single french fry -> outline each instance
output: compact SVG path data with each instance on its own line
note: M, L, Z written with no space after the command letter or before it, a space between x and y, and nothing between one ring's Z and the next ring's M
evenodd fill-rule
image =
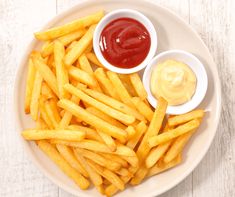
M45 98L43 97L42 96L39 100L39 103L40 115L47 125L49 129L53 129L54 128L52 123L49 117L49 116L46 111L44 103L45 102Z
M35 140L52 139L58 139L72 141L80 141L84 139L85 137L85 133L81 131L62 130L44 130L32 129L28 129L26 130L25 130L21 133L23 137L27 140Z
M107 133L103 133L102 131L97 130L97 132L100 136L104 142L110 149L111 151L115 151L116 149L116 144L114 140L111 136L106 134Z
M70 125L69 124L68 129L73 130L79 130L85 132L86 134L85 138L87 139L94 140L99 142L103 142L102 138L100 137L96 131L96 130L86 127L77 125Z
M36 73L36 69L33 63L32 58L30 58L28 62L28 70L26 84L25 101L25 112L26 114L30 113L30 102L31 104L32 95L34 84L35 77Z
M53 92L48 86L47 83L43 82L42 81L41 90L41 95L42 95L47 99L56 98L56 96Z
M138 73L134 73L129 75L130 79L131 82L137 94L141 100L145 100L147 97L147 93L139 76Z
M69 94L65 91L63 86L69 82L68 72L64 65L63 60L65 54L65 50L63 44L59 41L55 40L57 41L54 41L54 56L56 72L57 86L58 88L59 98L68 98L69 96Z
M58 40L65 46L66 46L72 42L80 38L85 34L86 30L84 29L80 29L76 31L75 31L60 37L56 40Z
M83 54L79 57L78 61L79 61L80 68L84 71L91 75L93 75L93 70L88 60L84 54Z
M159 166L158 163L153 166L153 167L149 169L147 176L147 177L151 177L152 176L160 173L174 167L175 166L181 163L182 159L181 155L180 153L177 157L168 163L164 163L164 166Z
M196 119L192 120L191 121L179 126L174 129L173 129L168 132L162 133L156 136L153 136L148 139L149 147L151 147L151 148L163 143L164 143L181 135L191 131L199 127L200 123L200 121Z
M57 96L58 96L58 91L56 78L54 74L47 65L46 65L42 59L37 58L33 58L33 62L36 68L39 72L48 85Z
M126 130L128 134L128 140L132 139L135 135L136 133L136 131L133 126L128 126L126 129Z
M59 37L70 33L80 29L82 29L91 25L99 22L100 19L104 16L104 12L103 11L99 11L99 12L93 14L85 17L80 18L76 20L61 26L52 28L48 30L40 32L35 33L35 37L39 40L51 40Z
M43 46L41 50L41 54L43 58L44 58L52 54L54 49L54 42L49 41L47 42L43 45Z
M89 176L85 169L84 168L76 158L72 150L67 146L56 144L56 147L59 152L68 163L75 169L85 177L88 178Z
M125 168L120 168L119 170L115 171L115 173L121 176L133 176L132 173L131 173Z
M59 123L56 119L54 115L54 113L53 109L52 109L50 104L48 100L47 101L46 100L44 104L46 112L47 113L51 123L52 123L54 129L58 128Z
M98 81L104 89L108 94L110 96L118 100L120 100L120 99L115 89L111 83L111 82L106 75L106 73L105 73L103 68L97 68L94 73L95 76Z
M67 162L59 153L54 146L49 143L45 140L40 140L38 143L39 148L51 159L52 159L59 168L69 177L82 189L87 189L89 186L90 185L88 180L85 178L78 172L70 166Z
M37 120L38 116L39 104L39 100L41 88L42 83L43 79L41 75L37 70L36 73L35 78L33 86L31 99L30 106L30 113L33 119L33 120Z
M87 160L88 164L99 174L103 177L105 178L113 184L119 189L122 190L124 190L124 182L114 173L113 172L98 165L91 160Z
M49 102L52 112L53 110L53 115L55 119L58 123L62 120L61 119L59 112L59 109L57 105L58 100L53 98L49 100Z
M85 54L87 55L86 56L90 62L91 62L97 66L102 67L104 67L99 61L94 53L90 52Z
M166 112L167 106L167 101L164 99L160 97L158 100L158 104L155 111L152 119L148 128L148 129L145 134L136 153L141 162L144 161L150 150L150 148L148 142L149 138L155 135L157 135L160 130Z
M132 184L130 185L138 185L141 181L142 183L142 181L146 176L148 172L148 170L144 165L142 166L141 166L135 174L133 178L132 178L130 183Z
M195 110L187 113L185 114L175 116L168 119L169 126L174 126L179 125L185 123L194 119L201 119L204 115L204 111L199 109L200 110Z
M78 41L74 41L72 42L66 47L65 52L66 54L76 45Z
M125 87L130 95L132 96L130 97L134 97L138 96L132 84L131 83L129 75L125 74L118 74L119 77Z
M127 127L121 123L113 118L104 113L96 108L92 107L89 107L85 109L87 110L87 111L96 116L100 118L113 125L122 129L124 129Z
M110 160L116 162L120 164L125 168L129 167L128 166L128 162L122 158L117 155L102 153L98 153L107 159L108 160Z
M137 110L150 122L152 119L154 113L150 107L143 101L138 97L134 97L133 96L132 101L134 104Z
M145 132L147 129L147 125L142 121L136 126L135 131L136 129L136 133L133 137L133 138L128 141L126 145L131 148L134 149L138 143L142 136Z
M72 66L70 66L68 70L70 76L72 77L80 82L81 82L89 86L90 87L96 87L97 85L97 84L92 76L86 72L76 67Z
M91 25L88 30L85 34L74 46L69 52L65 55L64 62L66 65L72 65L85 50L89 45L91 42L92 44L93 34L96 27L96 25Z
M111 71L107 71L107 75L115 89L116 89L118 95L122 101L124 103L130 107L135 109L135 107L131 100L131 97L125 87L120 79L117 74Z
M125 114L110 107L102 103L91 97L82 91L76 88L70 84L67 84L64 86L65 90L74 95L78 97L85 102L90 105L98 109L104 113L124 123L125 124L131 124L135 121L135 117Z
M146 121L143 115L142 116L139 112L125 104L106 95L96 91L88 89L84 89L83 91L92 97L101 102L119 111L129 115L133 116L137 119L141 121Z
M146 159L145 162L146 167L149 168L153 167L158 161L166 152L168 150L172 143L172 140L169 141L159 145L158 146L153 148L149 153L149 154ZM165 127L163 132L168 132L169 130L168 122Z
M95 116L88 112L84 109L72 102L66 99L62 99L58 102L58 106L65 109L70 112L77 117L78 117L82 120L91 125L97 129L101 130L109 135L110 135L122 141L122 142L126 141L127 135L127 133L123 130L110 124L99 118Z
M87 158L93 161L101 166L102 166L113 171L116 171L120 169L121 168L121 164L119 164L119 163L108 160L107 160L102 156L94 152L93 152L83 149L76 148L77 152L82 155L83 155L83 157Z
M196 130L193 130L180 136L176 138L169 149L165 155L163 160L165 163L169 163L170 162L179 155L182 151L184 147L188 141L195 131Z
M88 173L91 180L95 186L98 186L102 184L103 182L102 177L94 170L90 166L87 162L85 158L81 155L79 153L76 148L75 150L74 148L74 152L76 157L80 163L81 163Z

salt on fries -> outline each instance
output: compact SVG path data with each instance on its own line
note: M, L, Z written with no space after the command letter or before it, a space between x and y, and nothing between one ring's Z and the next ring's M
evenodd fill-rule
M36 122L36 128L27 129L21 133L26 140L34 140L40 149L69 177L82 189L87 189L91 181L100 193L110 197L120 190L124 190L129 181L134 186L146 178L157 174L173 167L181 163L183 148L199 126L204 114L204 110L195 110L186 114L166 117L167 101L159 97L155 112L150 106L146 99L147 95L138 73L127 75L120 75L104 69L103 65L99 62L92 49L92 43L93 35L96 25L104 15L103 11L81 18L67 24L34 34L36 38L45 42L40 52L33 51L29 58L25 97L25 113L31 115Z

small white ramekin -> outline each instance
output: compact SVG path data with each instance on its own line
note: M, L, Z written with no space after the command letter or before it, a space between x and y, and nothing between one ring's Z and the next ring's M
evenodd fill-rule
M206 71L203 65L200 61L198 61L200 60L190 53L180 50L170 50L159 54L159 55L153 58L146 68L143 75L143 83L148 95L148 100L153 107L155 108L157 104L157 100L152 94L150 86L151 80L151 74L155 67L160 63L170 59L182 62L188 65L192 70L195 74L197 79L197 83L195 92L192 98L187 102L183 104L174 106L168 106L167 111L168 114L176 114L174 115L186 113L196 108L202 101L205 96L207 90L208 84L208 80Z
M93 40L93 48L96 55L99 60L107 69L117 73L126 74L137 72L141 70L147 66L147 65L155 55L157 48L157 34L155 29L153 25L149 19L146 16L139 12L135 10L127 9L119 9L108 13L108 14L103 17L103 18L98 24L95 30ZM130 68L124 69L126 68L119 68L109 63L103 56L100 49L99 43L101 34L106 25L112 21L119 18L123 18L123 17L135 19L145 26L145 27L148 31L150 35L151 41L150 49L148 54L141 64L137 65L136 67Z

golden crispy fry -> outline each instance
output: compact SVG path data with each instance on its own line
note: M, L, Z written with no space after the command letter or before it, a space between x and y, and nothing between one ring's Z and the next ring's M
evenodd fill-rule
M129 75L125 74L118 74L119 77L125 87L130 95L132 96L130 97L134 97L138 96L132 84L131 83Z
M36 120L37 120L38 116L39 103L39 99L40 95L41 87L43 79L41 75L37 70L36 73L33 86L31 98L30 107L30 113L33 119Z
M57 38L64 35L68 34L77 30L82 29L91 25L99 22L100 19L104 16L104 12L103 11L99 11L99 12L93 14L85 17L80 18L76 20L61 26L52 28L43 32L39 32L35 33L35 37L40 40L49 40Z
M159 145L158 146L153 148L149 153L149 154L146 159L145 162L146 167L149 168L150 168L155 165L158 161L166 152L172 143L172 140L169 141ZM163 132L167 132L169 131L168 124L166 124L166 125Z
M89 159L98 164L101 166L106 167L108 169L113 170L111 171L116 171L120 169L121 168L121 164L106 159L102 156L94 152L93 152L83 149L76 148L77 152L84 157Z
M80 141L84 139L85 137L85 133L81 131L62 130L45 130L31 129L27 129L29 130L25 130L22 132L22 136L27 140L35 140L52 139L59 139L71 141Z
M134 104L136 108L147 120L151 122L154 112L152 110L147 104L138 97L134 97L133 96L132 101Z
M167 152L164 157L164 162L167 163L171 162L173 159L177 157L177 155L179 155L182 151L184 147L188 141L195 131L196 130L193 130L189 132L182 135L175 139L175 140L172 144L170 148Z
M125 114L110 107L104 104L89 96L87 94L80 90L69 84L67 84L64 86L65 90L66 90L72 94L78 97L85 102L90 105L98 109L104 113L124 123L125 124L132 124L135 120L136 119L132 116Z
M120 79L117 74L111 71L107 71L107 75L115 89L116 89L118 95L122 101L124 103L130 107L134 108L135 110L135 107L131 100L131 97L125 87Z
M88 60L84 54L83 54L79 57L78 61L79 59L79 64L81 69L91 75L93 75L93 70Z
M49 117L49 116L46 111L44 103L45 103L45 100L42 96L39 100L40 115L44 121L47 125L49 129L53 129L54 128L52 123Z
M125 156L120 154L118 154L122 156L121 157L127 161L131 166L137 168L139 165L139 161L136 155L132 156Z
M92 76L84 71L76 67L72 66L70 66L68 70L70 76L79 81L80 82L81 82L91 87L96 87L97 85L97 84Z
M125 168L129 167L128 166L128 162L117 155L102 153L98 153L100 154L108 160L110 160L116 162L120 164Z
M36 68L39 72L48 85L57 96L58 96L58 93L57 82L56 78L54 74L50 69L44 62L42 59L36 58L38 59L34 58L33 57L33 62Z
M76 40L82 37L85 33L86 32L85 29L81 29L76 31L75 31L60 37L57 39L65 46L66 46Z
M120 99L115 89L111 83L111 82L106 75L106 73L105 73L103 68L97 68L94 73L96 78L101 85L108 94L110 96L118 100L120 100Z
M104 133L101 131L97 130L97 132L100 136L104 142L110 149L111 151L115 151L116 149L116 144L113 138L105 133Z
M65 51L66 55L78 42L79 41L75 41L71 42L66 48Z
M93 43L91 42L87 47L84 52L84 54L89 53L92 51L93 47Z
M96 25L92 25L85 34L73 47L65 56L64 61L65 64L69 66L70 65L72 65L85 50L89 45L91 42L92 44L93 34L96 27Z
M165 99L161 98L159 98L157 106L152 119L149 126L147 131L144 136L139 147L138 148L137 152L136 152L139 159L141 159L141 162L144 161L150 150L150 148L148 142L149 138L155 135L157 135L160 129L163 122L163 121L167 107L167 102Z
M201 119L204 115L204 111L202 110L196 110L192 111L188 113L172 117L168 119L168 122L169 126L174 126L185 123L194 119Z
M30 113L30 105L32 97L32 95L34 84L35 77L36 73L36 69L33 63L32 58L30 58L28 64L28 70L26 84L25 101L25 112L26 114Z
M49 102L51 108L53 112L53 115L56 121L59 123L61 119L59 112L60 109L58 108L57 104L58 100L53 98L54 99L50 99Z
M89 107L85 109L87 110L87 111L96 116L100 118L113 125L122 129L124 129L127 127L121 123L113 118L107 115L101 111L100 111L97 109L93 107Z
M90 185L88 180L85 178L68 164L66 160L59 154L55 147L51 145L51 144L44 140L40 140L38 143L39 148L51 159L52 159L59 168L69 177L74 180L75 183L82 189L87 189L89 186Z
M131 148L134 149L138 143L141 138L141 137L145 132L147 130L147 126L143 121L141 122L137 125L135 129L136 131L136 133L133 137L133 138L128 141L126 145Z
M135 135L136 133L136 132L133 126L128 126L126 129L126 130L128 134L128 140L132 139Z
M133 176L132 173L130 173L126 168L122 168L114 172L117 174L121 176Z
M129 75L130 79L131 82L137 94L141 100L145 100L147 97L147 93L139 76L138 73L134 73Z
M56 97L52 90L48 87L47 83L43 82L42 81L41 90L41 95L44 95L42 96L46 98L44 99L47 99L56 98Z
M75 150L74 148L74 152L76 157L80 163L81 163L88 173L91 180L95 186L98 186L102 184L103 182L102 177L94 170L90 166L87 162L87 160L81 155L79 153L76 148Z
M148 177L158 174L171 168L177 165L182 162L181 154L179 154L175 159L168 163L164 163L164 166L160 166L157 164L156 164L151 168L150 169L147 175Z
M100 137L96 131L96 130L83 126L75 125L70 125L69 124L68 129L73 130L79 130L85 132L86 134L85 138L87 139L94 140L99 142L103 142L102 138Z
M162 133L156 136L153 136L148 139L149 146L152 147L156 146L162 143L164 143L181 135L199 127L200 123L200 121L196 119L195 120L191 120L191 121L177 127L178 128L173 129L168 132Z
M114 185L121 190L124 190L124 184L122 180L114 173L113 172L98 165L91 160L87 160L88 164L98 173L109 181Z
M41 53L42 57L44 58L52 54L54 49L54 42L49 41L45 43L42 48Z
M76 158L72 150L67 146L57 144L56 147L59 152L70 165L85 177L88 178L89 176L85 169L83 167L80 163Z
M54 56L56 72L57 85L58 87L59 98L68 98L69 96L69 94L65 91L63 86L68 83L69 83L68 71L67 71L63 62L64 54L65 56L65 51L64 47L62 43L58 41L54 41Z
M129 115L133 116L137 119L143 121L145 121L145 118L138 112L134 109L123 103L108 96L99 92L92 90L88 89L84 89L83 91L92 97L101 102L119 111Z
M50 104L48 100L44 103L46 113L47 113L51 123L52 123L54 129L58 128L59 122L60 121L57 121L54 115L54 113L53 109L52 109Z
M86 56L90 62L91 62L97 66L102 67L104 67L99 61L94 53L90 52L85 54L87 55Z
M70 101L65 99L61 99L58 103L58 106L65 109L70 112L77 117L78 117L85 122L91 125L97 129L101 130L109 135L110 135L122 141L126 141L127 135L127 133L123 130L110 124L95 116L88 112L84 109L74 103Z
M135 174L130 183L132 184L130 185L137 185L141 182L143 181L143 180L146 176L148 172L148 170L145 166L141 166Z

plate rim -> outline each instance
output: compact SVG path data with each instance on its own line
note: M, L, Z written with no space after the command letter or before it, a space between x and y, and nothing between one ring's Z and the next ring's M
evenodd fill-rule
M181 177L173 181L165 187L160 190L151 192L148 193L148 196L157 196L164 193L177 185L185 179L186 179L189 174L194 171L199 164L202 160L208 151L214 139L217 132L220 120L221 114L222 103L221 88L221 81L218 73L218 69L211 54L209 49L199 35L183 18L179 16L168 8L161 5L155 2L148 0L136 0L140 2L145 2L161 9L176 19L190 30L197 38L203 46L207 51L213 64L216 66L215 73L216 80L217 85L216 98L218 102L217 108L215 110L217 115L215 118L215 130L203 152L197 159L190 168L187 169ZM37 40L33 37L30 41L28 45L25 49L23 54L21 57L20 61L15 77L13 99L14 116L14 120L16 124L16 128L17 136L21 139L19 139L22 143L24 151L26 151L27 156L29 156L33 164L53 183L64 190L76 196L87 197L91 196L82 190L80 192L78 187L76 190L69 187L65 184L52 176L36 159L35 155L34 155L30 146L30 142L25 141L20 134L23 128L22 128L19 114L18 99L18 94L19 82L22 77L21 73L25 65L25 61L27 58L30 51ZM86 0L80 2L65 10L51 18L48 22L44 24L40 30L46 29L71 12L73 12L81 6L85 6L90 3L96 3L96 0ZM125 2L125 0L118 0L118 2Z

